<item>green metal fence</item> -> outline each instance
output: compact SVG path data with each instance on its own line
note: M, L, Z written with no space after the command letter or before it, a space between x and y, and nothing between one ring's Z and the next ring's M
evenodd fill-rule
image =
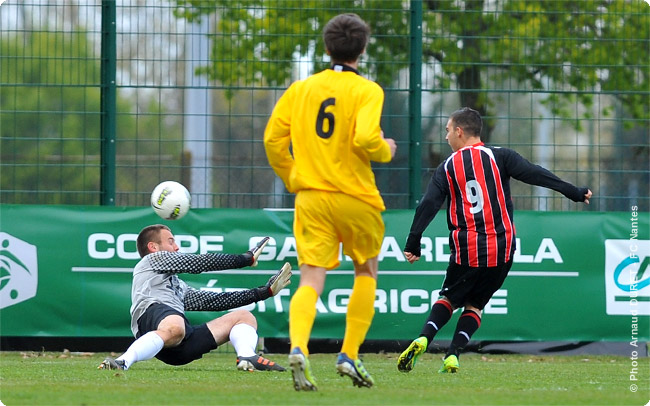
M484 138L488 143L516 149L524 156L576 184L590 186L595 195L589 208L574 204L555 193L513 181L515 208L539 210L628 210L636 204L642 212L650 210L650 7L642 0L525 1L487 0L434 1L351 0L235 0L154 2L133 0L109 1L6 1L0 7L0 203L148 206L151 189L162 180L179 180L191 189L194 207L290 207L293 200L267 164L261 138L274 103L290 83L328 66L320 35L324 22L340 12L356 12L372 25L373 38L361 63L362 74L379 82L387 94L382 123L385 133L398 141L398 153L393 163L374 166L378 184L389 209L413 208L426 187L431 171L451 152L443 134L448 115L462 105L477 108L485 118Z

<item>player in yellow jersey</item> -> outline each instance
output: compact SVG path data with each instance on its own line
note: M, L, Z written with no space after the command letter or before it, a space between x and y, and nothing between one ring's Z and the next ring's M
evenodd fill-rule
M338 267L341 242L344 253L352 258L355 270L355 279L347 310L345 337L335 365L339 374L349 376L357 387L370 387L375 383L359 359L358 352L374 317L374 305L379 253L385 230L381 214L385 206L376 185L370 161L389 162L395 156L396 142L384 136L379 124L385 95L379 85L359 75L357 70L359 56L364 52L370 36L369 26L357 14L341 14L331 19L323 29L324 44L332 62L331 68L292 84L277 102L266 128L264 142L269 163L291 193L296 193L294 227L301 276L299 286L291 300L289 316L289 331L291 346L289 358L296 390L317 390L316 384L309 365L308 344L316 313L316 303L323 290L327 270Z

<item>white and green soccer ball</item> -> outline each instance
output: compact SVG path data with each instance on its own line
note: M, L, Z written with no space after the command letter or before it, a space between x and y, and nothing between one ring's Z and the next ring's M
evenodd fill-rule
M186 187L176 181L164 181L155 187L151 196L151 205L155 213L162 218L166 220L178 220L187 214L191 206L191 196Z

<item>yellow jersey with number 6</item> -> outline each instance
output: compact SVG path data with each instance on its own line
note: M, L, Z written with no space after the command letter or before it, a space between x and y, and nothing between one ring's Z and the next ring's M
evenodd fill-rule
M279 99L268 122L264 136L264 143L269 163L290 192L296 193L302 190L311 189L344 193L358 198L381 210L386 209L376 185L370 162L389 162L391 158L390 147L381 135L380 120L385 95L379 85L361 76L350 67L337 65L332 69L328 69L300 81L294 82Z

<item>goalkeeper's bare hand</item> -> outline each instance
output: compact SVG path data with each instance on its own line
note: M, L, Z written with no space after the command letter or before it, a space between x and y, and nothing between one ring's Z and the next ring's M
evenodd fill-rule
M280 291L291 283L290 279L292 275L290 263L286 262L280 270L274 275L270 278L266 285L269 290L270 295L273 296L277 295Z
M258 262L257 260L258 258L269 241L270 237L264 237L263 239L259 241L256 245L244 254L246 256L250 258L251 262L250 266L257 266Z

